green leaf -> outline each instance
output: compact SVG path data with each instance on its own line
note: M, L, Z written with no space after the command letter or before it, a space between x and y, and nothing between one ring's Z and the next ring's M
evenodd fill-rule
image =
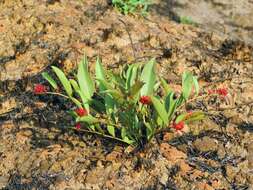
M150 123L145 122L144 124L146 128L146 133L148 141L149 140L153 137L154 133L154 128L151 127Z
M126 135L124 139L123 137L123 141L128 144L132 144L136 141L129 139Z
M99 119L96 118L91 115L87 115L82 117L76 118L78 119L75 121L79 122L84 122L90 124L92 124L99 123Z
M165 95L168 95L171 91L172 93L172 90L169 86L165 79L162 78L160 79L162 87L164 91Z
M94 109L92 110L94 110L99 113L104 113L106 109L105 108L105 104L100 101L99 101L95 98L91 100L90 99L88 104Z
M108 90L101 92L106 94L107 94L107 93L111 95L113 98L114 99L120 103L124 102L124 100L125 100L123 95L122 94L119 90Z
M70 100L76 104L77 106L77 107L81 108L82 106L81 102L76 99L77 98L71 97L70 96Z
M205 116L205 114L203 112L199 111L197 112L189 113L185 113L181 114L176 118L175 122L178 123L181 121L185 121L183 122L188 123L195 121L202 120Z
M46 79L53 88L56 89L58 88L56 81L46 72L43 72L42 75L44 79Z
M189 72L184 72L182 76L182 85L183 95L186 101L188 99L191 93L193 84L193 77L191 73Z
M176 100L176 105L177 107L181 106L185 99L184 98L183 94L179 95L181 96Z
M73 92L72 89L71 85L69 81L66 77L64 73L58 68L54 66L52 66L52 68L55 73L59 79L65 90L68 96L71 97Z
M115 137L115 130L114 126L110 125L107 125L107 129L108 133L114 137Z
M71 110L67 111L67 113L71 115L71 116L75 118L78 117L77 113L75 111Z
M73 79L71 79L69 80L72 86L75 91L76 92L80 90L80 89L77 82Z
M121 89L120 90L122 94L126 94L127 90L126 92L125 83L124 79L118 74L112 73L111 74L113 85L114 83L116 86L115 88Z
M126 128L123 127L121 130L121 136L122 140L128 144L133 144L135 141L128 138Z
M92 131L96 131L96 129L95 125L90 125L88 126Z
M105 72L102 66L101 62L99 58L97 58L95 71L96 75L96 78L103 81L105 80ZM104 88L106 88L102 83L98 81L98 86L100 90L101 91L107 90Z
M88 61L86 55L81 62L80 62L77 75L79 86L80 88L82 93L89 99L92 97L95 90L95 87L93 82L90 76L88 69Z
M126 78L126 88L129 89L130 89L131 86L132 88L132 84L133 86L137 77L138 65L136 65L132 64L134 65L130 65L127 71Z
M177 103L176 99L175 101L174 98L174 92L171 92L166 96L165 101L165 108L167 112L169 120L171 119L176 109Z
M96 78L97 81L102 85L104 89L103 88L102 92L106 90L114 90L113 86L108 82L105 80L101 80L103 79Z
M184 121L188 114L189 113L184 113L179 115L178 115L175 121L176 125L177 124L182 121Z
M144 67L141 74L141 81L143 81L145 83L141 90L141 95L152 95L153 93L154 86L156 81L155 68L155 59L151 59Z
M126 138L126 128L124 127L122 128L121 129L121 137L122 139Z
M76 91L80 97L82 101L83 106L88 110L89 110L89 100L81 90L77 90L79 91Z
M115 102L111 96L106 94L105 97L105 104L106 112L107 114L111 114L112 113L116 102Z
M203 112L199 111L200 112L194 112L188 117L190 118L186 118L185 121L187 123L194 122L192 121L197 121L201 120L205 118L205 114Z
M195 89L195 94L198 95L199 93L199 86L198 81L196 76L193 76L193 82Z
M168 124L169 120L168 119L168 115L166 111L164 103L163 103L157 98L153 96L152 95L151 99L155 109L161 119L163 120L164 124Z
M95 124L95 128L102 134L104 134L104 131L98 123L96 126Z
M138 81L130 88L129 93L131 98L136 99L139 94L140 91L144 84L143 82L139 81Z

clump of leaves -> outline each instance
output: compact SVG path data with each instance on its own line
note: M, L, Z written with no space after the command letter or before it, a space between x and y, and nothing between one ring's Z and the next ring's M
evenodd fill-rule
M150 1L151 0L112 0L112 2L113 6L117 8L121 13L127 15L125 14L129 14L140 13L142 15L146 15L148 10L149 5L151 4Z
M165 129L172 129L181 130L185 124L194 121L203 119L204 114L199 111L188 113L182 110L184 104L191 98L198 96L199 88L197 78L189 72L185 72L182 77L182 92L176 99L175 94L164 79L157 76L155 72L155 67L156 63L154 59L143 65L139 64L134 64L123 67L118 71L110 71L104 69L100 60L96 60L95 75L91 76L88 66L88 61L86 56L80 63L75 78L68 79L63 72L59 68L52 66L54 72L58 78L64 90L66 95L58 93L53 93L65 97L74 103L77 111L69 111L76 121L78 130L82 130L108 137L133 145L140 145L148 142L158 133ZM57 82L47 73L43 73L43 77L50 83L53 89L59 89Z

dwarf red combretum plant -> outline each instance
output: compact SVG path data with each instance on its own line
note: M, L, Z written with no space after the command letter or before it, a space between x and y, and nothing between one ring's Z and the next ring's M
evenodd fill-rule
M53 92L51 94L60 95L73 102L73 110L69 111L76 121L76 126L71 128L92 133L115 139L122 142L133 145L139 145L148 142L158 133L166 129L178 131L183 129L186 124L193 121L204 119L204 113L196 110L188 113L182 109L187 101L198 96L199 88L197 78L189 72L184 72L182 78L182 93L175 99L175 94L164 79L157 76L155 72L155 60L153 59L145 64L132 64L121 68L116 71L105 70L102 66L100 59L96 59L95 74L92 78L88 69L88 61L86 56L80 63L75 78L68 79L60 69L54 66L52 68L60 83L58 84L48 73L43 73L43 77L49 82L53 89L57 90L57 93ZM59 93L59 84L66 93ZM44 92L44 88L37 87L39 92Z

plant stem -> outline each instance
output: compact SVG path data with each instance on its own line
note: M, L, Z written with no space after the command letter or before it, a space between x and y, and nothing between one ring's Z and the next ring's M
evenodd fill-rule
M125 144L127 144L131 146L133 145L129 144L123 140L119 138L104 134L96 131L92 131L83 129L77 129L74 127L69 127L72 129L78 131L80 131L93 134L99 135L105 138L107 138L115 140L121 142Z
M185 103L178 107L179 110L184 106L189 103L192 102L196 101L198 99L203 99L211 95L208 94L204 94L206 95L198 96L187 101Z
M47 92L44 94L55 95L60 96L65 98L68 99L69 99L69 97L60 93L52 92Z

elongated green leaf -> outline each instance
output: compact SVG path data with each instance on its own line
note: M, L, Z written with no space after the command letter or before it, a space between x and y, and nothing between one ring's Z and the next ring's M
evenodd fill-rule
M134 144L135 142L136 141L129 139L126 135L124 139L123 137L123 141L128 144L131 145L129 144Z
M81 90L78 90L77 92L80 97L82 101L82 105L88 110L89 110L89 100Z
M136 99L136 96L138 96L142 87L143 87L144 83L145 82L137 81L136 82L130 89L129 92L131 98Z
M177 102L178 101L174 100L174 92L171 92L166 96L165 101L165 108L167 112L169 120L171 119L176 109Z
M126 88L129 89L130 89L131 86L132 88L132 84L133 86L137 77L138 65L133 65L135 64L131 65L130 65L127 71L126 82Z
M106 94L105 97L105 104L106 112L107 114L111 114L113 112L115 104L116 103L111 96Z
M168 115L166 111L164 103L163 103L157 98L153 96L152 95L151 99L155 109L161 119L163 120L164 124L168 124Z
M110 125L107 125L107 129L108 133L114 137L115 137L115 130L114 126Z
M151 127L153 126L149 125L151 124L146 122L144 124L146 128L146 133L148 141L149 140L153 137L154 133L154 128Z
M189 123L195 121L202 120L205 116L205 114L203 112L199 111L197 112L189 113L185 113L181 114L176 118L175 122L178 123L181 121L183 121L187 123Z
M71 97L70 96L70 100L77 105L77 107L81 108L82 106L81 102L76 99L77 98Z
M104 134L104 131L98 123L96 126L95 124L95 127L97 130L98 131L102 134Z
M96 79L100 84L101 86L102 84L103 88L102 92L106 90L115 90L115 88L113 88L113 87L110 83L105 80L97 78Z
M126 128L123 127L121 130L121 136L122 140L128 144L132 144L136 141L134 141L128 138Z
M102 114L103 113L106 111L105 104L100 101L99 101L95 98L91 100L90 100L88 104L91 106L89 107L92 107L94 111L95 111Z
M121 129L121 137L123 140L126 136L126 128L124 127L122 128Z
M182 78L182 85L183 95L186 101L188 99L191 93L193 85L193 77L191 73L189 72L184 72Z
M193 76L193 82L195 89L195 94L198 95L199 93L199 86L198 81L196 76Z
M90 99L92 97L95 90L94 82L93 82L88 70L88 61L86 55L85 57L80 63L78 69L77 77L78 79L79 86L82 92L86 97Z
M153 90L156 91L158 90L161 84L162 83L159 82L155 83L154 88Z
M152 59L145 65L141 74L141 81L143 81L145 83L141 90L141 95L152 95L153 93L154 86L156 81L155 68L155 59Z
M71 97L73 92L72 89L71 85L69 81L66 77L65 75L58 67L52 66L52 68L55 73L59 79L63 86L65 90L69 97Z
M193 112L190 116L185 119L185 122L188 123L195 121L197 121L201 120L205 118L205 114L203 112L199 111L200 112Z
M96 73L96 78L100 80L103 80L104 82L105 78L105 72L102 66L101 62L99 58L97 58L95 71ZM98 86L100 90L101 91L102 91L106 90L104 85L100 82L98 80Z
M91 115L85 115L87 116L79 117L78 117L76 121L79 122L85 122L89 124L92 124L99 123L99 119L96 118Z
M116 103L114 99L112 98L118 97L122 97L122 95L120 94L113 96L109 93L108 93L107 89L108 90L114 91L115 90L111 85L111 84L104 80L98 79L96 77L96 81L97 79L103 87L103 91L100 92L102 96L104 94L105 103L106 109L107 114L108 114L112 113L115 103Z
M169 86L167 82L166 83L165 79L161 78L161 80L160 78L161 84L163 88L165 95L168 95L171 91L172 93L172 90Z
M188 113L185 113L178 115L175 121L176 124L180 122L185 120L187 116Z
M66 112L69 114L74 118L78 117L78 115L75 111L71 110Z
M90 125L88 126L92 131L96 131L96 129L95 125Z
M124 97L120 91L118 90L107 90L102 92L104 95L104 93L107 94L107 93L111 95L114 99L120 102L123 102L124 101Z
M44 79L46 79L53 88L56 89L58 88L56 81L46 72L43 72L42 75Z
M177 101L176 104L177 107L181 106L182 104L185 100L183 94L179 95L181 96L175 101Z
M75 92L80 91L80 89L77 82L73 79L71 79L69 80L72 86L75 91Z

